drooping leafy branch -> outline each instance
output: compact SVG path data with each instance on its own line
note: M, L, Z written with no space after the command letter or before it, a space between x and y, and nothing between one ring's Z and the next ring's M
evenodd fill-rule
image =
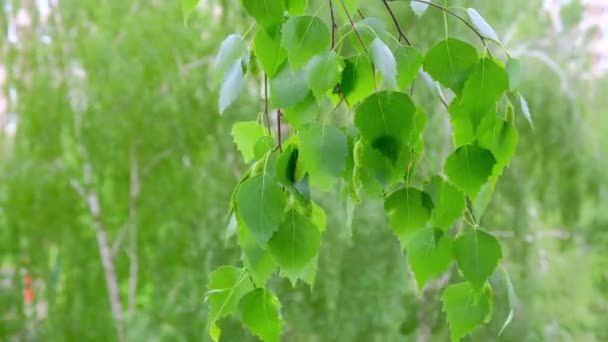
M495 184L514 154L517 140L511 99L518 95L519 63L509 57L506 63L492 56L486 41L500 42L492 27L473 9L467 9L470 22L450 8L429 1L411 0L412 10L421 17L429 6L441 10L466 24L481 40L485 49L481 54L469 43L448 36L423 54L407 36L389 1L379 0L378 5L386 9L397 33L394 37L380 20L363 16L356 0L327 0L318 8L309 9L308 0L241 0L242 8L255 20L257 31L250 41L234 33L222 43L216 62L216 72L220 83L219 110L224 113L243 91L247 74L260 80L264 102L263 113L255 120L235 123L232 132L235 142L249 168L234 190L230 207L231 219L242 254L242 267L223 266L212 273L207 296L209 307L209 331L216 341L219 337L218 320L229 315L240 317L244 326L264 341L277 341L281 333L280 301L265 284L276 273L295 284L298 280L314 285L318 255L326 222L326 212L312 199L314 191L332 191L338 181L356 202L369 198L381 198L392 229L406 253L420 290L431 279L445 272L454 261L464 281L445 288L442 298L453 340L458 340L492 317L492 289L488 281L499 265L502 253L499 241L478 224L491 197ZM449 113L453 135L453 151L445 160L443 170L422 175L425 181L417 183L412 174L422 172L420 165L424 158L424 131L428 118L407 92L418 75L424 75L434 90L438 90ZM455 95L449 104L442 94L449 90ZM184 0L184 9L193 9L195 2ZM521 108L529 120L529 113L521 96ZM318 14L327 9L329 24ZM282 119L290 126L289 135L284 130ZM275 123L271 122L271 112L276 114ZM356 22L355 13L362 19Z

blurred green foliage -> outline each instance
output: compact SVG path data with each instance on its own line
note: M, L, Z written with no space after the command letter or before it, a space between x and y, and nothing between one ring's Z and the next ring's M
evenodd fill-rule
M83 183L90 167L90 188L99 195L102 223L116 249L114 259L123 307L127 312L131 251L136 250L139 267L134 316L125 318L126 338L133 341L207 341L205 289L209 272L221 264L237 264L239 257L234 240L225 240L229 194L243 169L229 133L236 119L254 118L262 107L256 96L258 85L252 82L249 93L222 117L217 115L217 97L212 58L225 35L246 32L251 24L229 1L208 1L191 15L186 29L178 2L148 1L89 1L61 0L45 23L39 15L32 15L32 26L21 29L19 46L0 40L2 59L8 66L8 83L17 89L18 133L2 141L0 163L0 340L109 341L117 339L90 209L70 183ZM574 46L575 31L553 32L549 18L540 14L541 1L492 2L459 0L457 5L477 8L505 38L507 46L522 62L522 87L532 109L535 129L530 128L522 115L516 118L520 139L517 156L498 186L482 225L502 238L505 268L509 271L517 294L514 321L499 338L497 334L508 314L506 285L500 271L492 279L496 300L493 323L476 331L469 340L540 341L607 340L608 294L608 196L605 152L608 147L607 82L583 78L589 62L583 51L586 41ZM329 216L314 289L277 280L270 283L282 299L286 341L354 341L447 340L448 332L438 298L441 288L458 276L454 270L419 294L396 239L388 228L380 202L356 208L352 233L348 226L347 207L336 194L321 201ZM413 92L431 118L426 133L429 168L438 169L450 147L443 146L448 126L445 110L419 80ZM444 36L443 14L432 10L417 20L405 1L391 3L411 40L424 50ZM222 322L225 341L255 340L233 320ZM24 274L34 278L34 307L23 302ZM475 39L460 23L448 17L450 35ZM362 12L390 20L381 7L364 3ZM138 171L140 194L133 199L131 176L134 163ZM580 9L566 16L569 23L578 21ZM136 239L126 233L131 223L137 227ZM2 27L9 21L7 10L0 15ZM560 67L555 71L542 55ZM42 43L41 36L50 36L50 43ZM322 2L313 0L311 8L317 8Z

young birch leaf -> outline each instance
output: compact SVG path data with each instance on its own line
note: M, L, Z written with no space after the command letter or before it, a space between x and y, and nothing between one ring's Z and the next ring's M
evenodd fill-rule
M383 41L376 37L370 45L372 61L382 78L383 85L389 89L395 88L397 81L397 63L393 54Z
M254 50L261 64L263 69L268 76L271 79L275 76L280 67L287 58L287 54L281 45L281 35L279 30L271 36L265 29L259 29L253 40Z
M489 112L493 112L497 102L508 88L509 84L508 76L504 68L489 58L482 58L477 63L472 74L465 83L460 100L460 108L470 119L474 128L478 125L484 115Z
M343 132L335 127L317 122L308 125L299 132L300 150L300 158L306 171L309 173L311 183L318 186L323 190L329 190L334 183L341 175L344 170L348 153L347 147L347 139Z
M392 229L399 239L403 247L407 246L414 235L419 231L425 228L431 216L433 205L431 198L425 193L416 189L410 188L406 188L397 191L388 196L385 202L384 206L389 218L389 222Z
M288 122L293 128L297 130L301 130L305 125L317 120L320 110L319 104L318 103L313 95L309 93L305 99L299 102L295 105L291 107L283 109L283 114Z
M481 291L488 279L497 267L499 261L502 257L502 253L499 241L492 235L484 231L477 229L468 229L465 233L459 236L454 243L454 255L459 269L475 291Z
M394 53L397 63L397 80L398 86L401 91L405 91L409 87L416 77L422 65L424 58L421 52L417 48L409 46L398 46Z
M513 125L501 119L496 115L489 115L483 119L478 128L477 138L479 142L479 145L490 150L496 158L497 163L496 166L501 170L495 170L495 172L501 172L503 168L507 166L515 153L518 140L517 131Z
M258 288L246 294L240 301L238 309L242 323L246 327L255 335L259 337L262 341L269 342L278 342L281 333L282 323L280 312L281 305L277 297L271 292L264 288Z
M425 71L435 80L439 82L446 87L452 89L456 94L460 94L461 90L474 67L478 59L477 51L473 46L465 42L451 38L440 42L430 49L425 57L423 66Z
M429 5L425 3L415 2L417 1L411 1L410 4L411 8L417 17L422 17L427 10ZM433 0L428 0L431 1Z
M364 55L356 55L345 60L345 67L342 74L341 87L341 91L351 105L355 105L375 91L374 78L374 73L371 62L368 56Z
M481 35L494 41L500 43L498 36L492 27L488 23L476 10L472 8L467 8L467 12L473 24L481 34Z
M219 111L222 115L226 109L233 103L234 103L239 96L244 90L245 86L243 68L240 60L234 63L229 70L225 76L220 88L219 101Z
M249 15L253 17L259 25L263 27L269 32L274 33L276 28L280 25L283 20L285 9L285 1L269 0L241 0L243 6Z
M209 328L213 330L218 328L214 325L219 319L232 314L236 311L238 302L244 294L250 291L253 287L244 269L231 266L221 266L210 274L210 280L208 286L207 298L209 309ZM209 331L213 334L219 335L219 331L215 332Z
M459 341L468 334L476 327L484 323L486 317L491 313L492 298L487 291L479 295L468 283L459 283L450 286L445 289L441 299L443 303L443 310L446 314L451 333L451 340L454 342Z
M375 93L366 98L358 107L355 114L355 124L359 130L364 140L373 143L379 139L393 139L398 146L394 146L398 151L404 145L406 140L413 131L416 108L408 95L404 93L383 91L384 92Z
M290 210L285 216L278 230L268 242L268 246L271 253L285 274L294 282L303 272L311 260L317 256L320 247L321 237L321 233L314 223L304 216L295 210Z
M238 216L242 218L247 227L260 245L265 245L268 240L278 228L284 216L284 212L286 201L285 195L281 187L276 180L265 171L261 174L253 177L239 185L236 195L236 207Z
M198 4L200 0L183 0L181 1L182 7L182 14L185 27L186 25L187 27L189 17Z
M241 153L246 163L250 161L254 158L254 147L257 141L262 137L266 135L266 129L256 121L248 121L246 122L238 122L234 124L231 132L234 142Z
M324 96L327 91L332 88L340 82L342 65L341 67L340 59L334 51L326 51L314 56L306 65L304 69L309 87L317 98Z
M261 247L257 241L251 234L245 226L241 225L238 230L238 243L243 252L241 258L243 263L255 285L259 287L264 287L267 281L275 272L278 266L268 250Z
M443 231L431 228L425 228L414 235L407 247L407 259L416 279L419 289L422 290L428 280L437 276L446 271L452 259L452 240Z
M274 148L276 144L274 137L266 135L265 135L261 137L256 141L256 142L253 149L254 153L254 160L258 160L262 158L268 152Z
M531 113L527 102L525 98L524 97L520 95L519 97L521 109L524 116L533 128L533 122L531 117Z
M314 56L330 48L331 42L331 34L330 30L322 20L314 16L297 16L291 18L283 25L282 36L282 44L287 51L289 62L292 70L302 67Z
M308 0L285 0L286 6L288 11L290 15L295 16L302 15L306 9L306 8L308 4Z
M521 81L521 68L519 60L513 58L509 58L505 68L508 75L509 81L509 90L514 91L518 89L520 85Z
M269 83L270 93L270 103L273 108L285 108L294 106L307 97L309 92L304 70L292 71L286 62L281 68L275 78L271 79Z
M462 214L465 208L465 198L464 194L439 176L435 176L425 185L425 190L430 196L434 205L434 209L432 219L432 226L445 230L449 229Z
M449 156L444 167L444 171L452 183L471 197L475 198L481 188L488 180L496 163L496 159L490 151L476 145L466 145L459 148Z
M230 34L221 44L215 59L214 69L216 77L219 82L222 82L235 63L244 59L247 53L247 47L239 34Z

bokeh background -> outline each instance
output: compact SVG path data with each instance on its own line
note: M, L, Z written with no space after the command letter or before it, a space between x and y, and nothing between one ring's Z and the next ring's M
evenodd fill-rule
M252 79L246 95L221 118L217 112L217 88L213 76L214 55L225 35L245 32L252 23L234 0L203 0L185 28L178 0L2 0L0 11L0 307L0 341L117 341L117 313L127 341L207 341L205 296L207 276L216 266L240 262L235 240L225 238L230 193L244 169L229 133L234 121L255 117L260 110L259 82ZM509 272L516 294L513 321L499 338L498 333L509 312L506 282L500 271L491 279L495 292L494 320L466 339L472 341L608 341L608 69L608 0L514 0L510 1L450 0L449 5L476 8L493 26L512 55L522 61L523 90L532 110L534 129L519 115L516 120L520 138L517 155L499 184L481 225L499 237L504 247L503 268ZM419 294L398 243L387 227L381 204L372 202L357 207L352 230L346 225L347 207L335 193L324 197L323 206L330 215L321 250L318 274L314 289L276 279L270 285L283 301L284 341L447 341L448 333L438 297L455 273L453 269ZM447 113L420 81L414 96L431 117L426 133L429 163L438 163L449 150L449 123ZM415 18L406 1L391 3L409 36L424 51L443 37L443 14L431 9L420 19ZM223 320L224 341L256 341L234 319ZM449 18L450 35L477 42L464 26ZM360 0L364 13L390 20L380 5ZM109 292L105 275L111 266L116 277Z

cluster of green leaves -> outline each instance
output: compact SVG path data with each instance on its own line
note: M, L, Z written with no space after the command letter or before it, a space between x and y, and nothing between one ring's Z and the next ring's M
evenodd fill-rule
M358 8L357 0L328 1L307 16L307 0L242 1L243 9L255 20L257 30L251 41L233 33L222 44L216 60L216 76L220 84L219 111L224 113L245 89L245 76L250 75L263 85L264 111L250 121L235 123L232 132L235 142L249 168L238 184L232 195L230 233L235 234L242 251L242 267L223 266L212 273L208 293L210 334L217 341L220 335L218 320L229 315L239 317L246 328L265 341L278 341L282 328L279 300L267 286L268 280L277 273L295 283L301 280L313 287L319 250L326 222L326 213L313 199L314 191L330 191L339 183L345 193L357 202L367 198L382 198L391 228L403 247L420 289L430 280L447 271L454 261L464 281L445 288L442 299L453 340L459 340L479 325L491 319L493 295L488 280L498 266L502 253L499 241L478 225L498 179L514 154L517 141L511 100L518 98L519 62L510 58L506 63L492 56L484 42L489 41L500 43L494 31L475 9L468 9L471 25L486 47L482 54L469 43L448 36L425 53L410 44L396 21L399 38L394 37L380 20L373 18L352 19ZM450 115L454 149L445 161L443 169L423 173L421 165L424 161L424 131L428 118L407 92L418 75L423 75L441 96ZM447 8L424 1L412 1L412 10L421 17L430 5L451 13ZM523 97L519 97L525 116L530 117ZM453 100L448 104L445 100L445 91L451 91ZM283 132L282 117L289 123L289 132ZM270 113L277 113L276 126L270 123ZM325 8L330 14L328 19L317 15ZM413 174L423 174L419 183Z

